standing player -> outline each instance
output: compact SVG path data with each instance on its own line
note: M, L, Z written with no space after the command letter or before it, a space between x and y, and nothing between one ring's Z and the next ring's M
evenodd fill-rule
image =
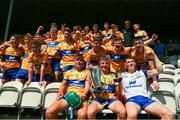
M134 46L136 49L135 51L131 52L131 55L132 57L135 61L137 65L138 69L144 68L149 69L150 69L150 65L148 64L153 64L153 58L151 61L151 58L148 58L148 54L150 53L154 53L153 49L152 49L149 47L144 45L144 41L143 43L142 39L137 39L137 37L134 41ZM162 65L160 64L158 64L155 66L159 72L162 72ZM159 61L159 60L155 54L155 59Z
M135 24L134 23L133 28L135 32L134 35L135 39L136 37L142 39L144 41L148 40L149 38L146 32L146 31L140 29L140 24Z
M88 70L91 66L93 66L100 64L99 63L100 58L105 54L104 48L102 47L101 46L101 40L102 42L101 38L95 38L92 43L92 49L88 51L87 56L86 54L85 61L87 62L87 66L86 66Z
M20 42L17 36L16 35L12 35L10 38L9 42L7 43L9 43L9 47L5 47L5 48L1 50L1 56L0 67L3 69L2 78L0 82L2 83L0 84L3 84L8 81L13 80L15 80L17 74L20 67L21 56L23 55L23 49L22 49L18 47Z
M28 74L29 66L28 57L31 51L32 45L33 36L30 34L26 34L24 37L24 46L22 46L24 50L24 54L22 58L21 65L21 67L18 72L16 76L16 80L21 82L24 83L27 81L28 81Z
M49 58L52 69L55 75L55 81L58 81L60 78L60 55L58 54L54 56L51 56L51 54L53 54L56 49L57 45L58 47L59 42L57 40L57 33L58 29L54 27L50 29L50 33L51 37L47 43L46 42L47 51L46 49Z
M133 46L131 47L125 47L124 48L123 39L119 38L114 38L112 43L112 47L106 47L105 50L110 56L111 60L110 61L110 71L115 73L117 72L121 72L125 70L124 64L125 62L126 57L130 56L131 52L133 52L136 48L137 50L137 48ZM146 41L145 40L145 44L148 44L153 41L157 39L157 36L154 34L153 34L151 39L150 39Z
M29 55L28 57L29 67L30 65L28 72L28 81L24 84L28 84L27 85L31 82L33 81L34 82L38 82L42 85L43 89L49 82L51 82L52 77L51 73L52 75L52 70L50 65L47 53L42 52L41 49L41 42L37 40L33 40L32 43L32 51Z
M53 56L60 54L60 55L62 58L62 71L65 72L75 67L74 64L75 57L76 55L77 50L78 52L78 47L76 43L72 37L72 34L70 29L67 29L64 34L65 40L64 38L64 42L60 43L57 47L55 51L52 55Z

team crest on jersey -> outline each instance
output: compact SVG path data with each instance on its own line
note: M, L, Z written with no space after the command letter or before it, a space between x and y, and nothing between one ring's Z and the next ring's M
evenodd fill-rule
M136 80L131 80L130 82L129 80L129 85L136 84Z
M10 56L9 58L10 60L14 60L16 58L14 56Z

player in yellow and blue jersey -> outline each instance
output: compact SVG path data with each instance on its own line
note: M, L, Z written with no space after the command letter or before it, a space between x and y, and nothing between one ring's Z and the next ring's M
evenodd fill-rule
M71 104L71 103L75 103L74 101L76 101L76 95L73 99L72 97L74 96L71 96L73 102L68 99L69 97L67 99L68 93L72 93L73 90L73 95L76 94L81 98L79 99L83 99L83 101L77 109L77 119L87 119L88 102L86 101L88 100L87 96L91 85L90 72L91 71L85 70L85 65L86 65L84 60L82 54L78 54L74 62L75 62L75 68L67 71L64 76L64 79L61 84L59 88L59 90L56 101L47 109L46 114L46 119L57 119L58 117L58 113L63 111L68 108Z
M3 70L1 82L2 84L6 82L11 80L15 80L17 74L20 67L20 64L21 58L23 54L23 49L18 47L19 46L19 42L20 42L17 36L16 35L12 35L10 38L9 42L8 40L9 45L10 46L1 50L1 57L0 66L1 66Z

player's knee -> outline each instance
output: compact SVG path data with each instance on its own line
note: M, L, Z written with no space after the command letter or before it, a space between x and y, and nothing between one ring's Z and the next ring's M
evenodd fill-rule
M55 111L51 110L53 109L48 108L46 111L46 117L49 118L50 118L56 114Z
M168 119L174 119L174 114L170 111L168 114Z
M174 118L174 114L168 109L163 109L165 110L162 110L161 118L172 119Z
M87 117L87 112L85 111L82 111L78 112L78 118L82 118L81 119L83 118L86 119Z
M97 113L94 109L90 108L91 109L88 109L87 113L88 117L96 115Z
M121 110L116 111L116 113L119 117L120 116L121 119L125 119L126 118L126 114L127 114L125 109Z
M130 119L137 119L138 114L136 112L130 111L132 112L129 112L127 116L129 120Z

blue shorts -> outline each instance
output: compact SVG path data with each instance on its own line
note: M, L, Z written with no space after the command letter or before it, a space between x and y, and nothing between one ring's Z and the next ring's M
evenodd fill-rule
M140 106L143 111L147 106L148 106L155 102L155 101L147 97L142 96L138 95L139 96L135 96L130 98L126 100L126 103L131 102L135 103Z
M33 80L31 81L35 82L39 82L40 80L40 74L34 74L33 76ZM52 79L52 75L50 74L45 74L43 80L47 81L51 81Z
M60 71L61 70L60 67L60 59L53 58L51 59L50 60L50 64L52 68L53 71Z
M67 71L75 68L75 66L73 65L67 65L69 66L64 66L62 69L63 72L67 72Z
M104 106L104 108L108 108L109 105L118 100L116 98L112 98L107 100L101 97L97 97L99 98L96 98L92 101L94 101L101 104L101 105L107 101L107 105Z
M16 79L22 79L27 81L28 79L28 70L23 69L19 69L19 70L16 76Z
M19 70L19 68L10 68L12 69L8 69L2 73L2 78L1 79L11 80L15 80L16 78L16 76Z

